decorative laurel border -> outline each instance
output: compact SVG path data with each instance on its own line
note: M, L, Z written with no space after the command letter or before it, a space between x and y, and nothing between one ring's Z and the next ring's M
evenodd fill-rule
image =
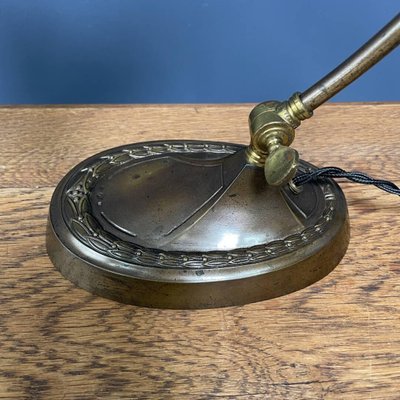
M100 157L89 167L83 168L78 179L67 189L63 198L63 217L72 234L87 246L97 252L121 261L137 265L166 268L193 268L197 269L208 268L219 268L244 265L267 261L295 251L318 238L327 230L334 215L336 199L330 184L326 182L321 185L325 196L325 208L321 216L315 224L299 233L291 235L283 239L256 246L228 251L194 252L184 252L164 251L144 247L120 240L103 229L91 213L89 198L90 193L99 178L108 170L116 165L122 165L132 160L148 158L152 156L170 153L210 153L231 154L239 150L243 146L212 143L174 142L176 143L150 143L138 145L119 150L115 153Z

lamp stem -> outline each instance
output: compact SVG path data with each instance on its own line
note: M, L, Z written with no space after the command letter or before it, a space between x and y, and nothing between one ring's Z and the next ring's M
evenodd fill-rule
M311 111L315 109L348 85L360 76L379 61L400 44L400 12L385 26L359 49L336 68L300 95L302 101L305 107Z

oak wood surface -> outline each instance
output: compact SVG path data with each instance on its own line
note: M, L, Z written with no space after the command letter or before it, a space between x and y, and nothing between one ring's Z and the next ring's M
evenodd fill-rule
M351 241L347 254L339 266L323 280L301 291L276 299L244 306L221 309L185 311L149 309L120 304L94 296L74 286L57 272L48 259L45 248L45 229L49 201L55 186L65 173L82 159L107 148L137 141L178 138L219 140L248 143L247 116L253 105L201 105L137 106L0 107L0 398L65 399L123 398L148 399L400 399L400 203L398 198L372 187L343 183L351 219ZM321 107L299 130L294 145L304 159L318 165L332 165L365 171L374 176L400 181L400 104L329 104Z

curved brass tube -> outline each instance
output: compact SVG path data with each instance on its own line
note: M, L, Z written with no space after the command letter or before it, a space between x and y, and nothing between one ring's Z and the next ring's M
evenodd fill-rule
M400 12L385 26L359 49L336 68L300 95L301 100L305 107L311 111L315 109L329 99L356 79L379 61L400 44Z

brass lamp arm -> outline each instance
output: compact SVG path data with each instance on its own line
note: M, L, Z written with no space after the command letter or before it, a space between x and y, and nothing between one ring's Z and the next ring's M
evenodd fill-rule
M251 141L247 151L247 160L252 164L264 167L266 180L269 185L280 186L289 182L296 174L299 158L297 151L288 147L293 142L295 135L295 130L300 124L302 120L309 118L313 115L313 110L329 99L360 76L400 44L400 14L397 14L392 20L358 50L341 64L319 81L302 93L296 93L287 101L282 102L276 101L269 101L258 104L250 113L249 122Z
M400 12L386 25L376 34L360 48L342 63L332 71L300 95L300 98L305 107L310 110L315 109L343 89L369 69L394 49L400 44Z

